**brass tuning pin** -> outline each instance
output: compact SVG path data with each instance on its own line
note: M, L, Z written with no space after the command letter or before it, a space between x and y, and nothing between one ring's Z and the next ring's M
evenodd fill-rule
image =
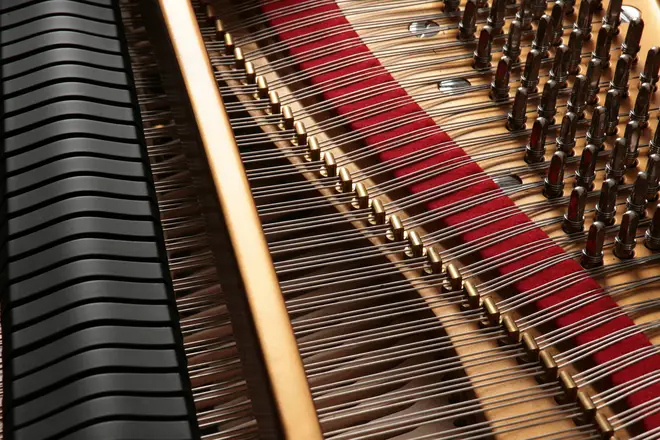
M649 155L656 154L660 154L660 120L656 127L653 138L650 142L649 149Z
M626 164L627 144L625 138L617 138L614 143L614 147L609 160L605 167L607 179L611 179L618 183L622 182L626 169Z
M592 268L600 266L603 264L603 249L605 238L605 226L603 223L596 221L591 226L588 233L586 245L582 252L581 259L581 265L586 268Z
M581 0L576 21L574 23L574 29L582 31L582 36L585 41L591 39L592 25L593 15L594 13L593 0Z
M511 110L507 117L507 129L514 131L524 129L527 117L526 113L528 97L528 89L523 87L518 87Z
M544 183L544 188L543 193L546 198L551 199L560 197L563 195L564 183L564 170L566 159L566 154L560 151L556 151L552 157Z
M598 94L600 90L600 80L602 72L603 67L603 63L598 59L592 58L588 65L586 76L587 86L588 88L586 101L588 105L593 105L597 104L598 100Z
M537 27L537 31L534 39L532 45L532 49L536 50L540 53L542 58L546 57L547 55L550 44L550 40L552 32L552 25L550 16L544 15L540 18Z
M512 59L505 55L500 58L497 66L494 79L491 85L490 98L497 102L508 101L510 88L510 72L512 63Z
M477 45L473 55L473 69L480 70L489 69L491 66L492 53L491 55L492 45L493 29L489 26L484 26L481 30Z
M605 68L609 67L611 45L613 37L613 30L611 26L607 24L603 24L599 30L595 47L592 53L592 58L600 60L603 66L601 67Z
M525 88L530 93L535 93L537 90L537 86L539 82L539 72L542 59L542 55L540 51L536 49L531 49L528 53L526 58L525 65L520 81L521 87Z
M487 26L491 27L493 31L492 35L497 35L501 33L504 26L505 20L506 4L506 0L492 0L489 16L487 19Z
M566 88L569 72L569 63L571 54L568 47L562 44L556 49L552 67L549 74L551 79L557 82L560 88Z
M638 59L638 54L640 50L640 44L645 22L639 17L634 17L628 25L628 30L624 41L621 46L621 53L631 57L634 64Z
M519 59L521 51L521 47L522 27L521 22L517 20L512 20L509 26L509 30L506 43L503 47L503 54L508 57L513 61L511 62L517 62Z
M580 186L585 188L590 191L593 189L594 185L593 183L595 179L595 171L598 155L598 146L589 143L583 150L578 168L575 172L576 186Z
M570 234L583 231L584 227L584 216L585 208L588 192L584 187L576 186L571 193L568 206L562 222L562 229L568 234Z
M576 114L569 111L563 117L558 136L556 140L557 149L565 153L569 157L574 156L574 148L576 144L576 136L578 121L579 120Z
M618 33L618 26L620 25L621 21L622 0L610 0L608 6L606 13L602 20L603 25L607 25L611 27L613 32Z
M461 20L458 26L457 38L462 41L470 41L475 39L477 12L477 5L475 0L468 0L465 5Z
M645 210L647 201L646 196L648 189L648 176L646 172L640 172L638 175L633 187L632 191L627 200L626 205L628 210L636 212L639 218L645 218L646 214Z
M584 119L584 111L586 106L587 88L587 78L583 75L577 75L575 78L572 90L567 105L567 111L575 114L580 119Z
M648 229L645 234L645 243L646 247L652 250L660 250L660 205L658 205L655 211Z
M602 149L603 143L606 135L605 131L606 115L606 109L602 106L598 106L593 110L592 119L589 129L586 135L586 140L587 144L594 144L597 148Z
M644 83L639 88L639 90L633 109L630 110L629 116L630 120L638 122L641 128L648 126L650 102L652 94L651 83Z
M612 226L615 222L618 187L618 182L612 178L607 178L602 185L598 203L595 208L596 215L595 216L596 221L601 222L607 226Z
M610 83L610 88L612 89L619 90L622 94L622 98L628 97L629 91L628 93L629 74L632 64L632 58L627 55L621 55L617 61L613 77Z
M560 0L555 2L552 8L550 17L551 29L550 44L553 46L558 46L562 44L563 26L563 18L565 14L565 3L561 0Z
M628 169L636 167L638 163L637 159L639 155L639 140L641 132L639 122L630 120L627 125L624 133L624 137L626 144L627 148L626 157L626 166Z
M648 176L648 186L647 193L646 197L648 201L655 201L658 197L658 193L660 181L660 154L651 154L647 160L646 172Z
M614 89L610 89L607 93L605 103L606 126L605 131L607 136L612 136L616 134L619 121L619 112L621 101L621 91Z
M575 75L579 73L580 69L582 48L583 48L583 41L584 43L583 32L579 29L573 29L570 34L568 44L569 57L567 69L570 75Z
M532 0L521 0L520 7L516 13L515 18L521 25L521 30L527 31L532 29L532 12L531 10Z
M540 117L535 120L532 128L528 144L527 143L524 159L528 164L538 163L544 161L545 145L546 137L549 125L548 121L544 117Z
M646 83L650 83L653 87L654 91L659 77L660 63L660 48L653 46L647 53L645 64L643 70L640 74L640 85Z
M545 118L549 121L550 124L554 124L554 118L557 112L557 98L560 86L558 82L551 79L545 83L540 102L537 108L538 116Z
M639 222L639 218L636 212L630 210L623 215L619 231L615 240L614 255L621 259L629 259L634 257L634 249L636 245L636 232Z

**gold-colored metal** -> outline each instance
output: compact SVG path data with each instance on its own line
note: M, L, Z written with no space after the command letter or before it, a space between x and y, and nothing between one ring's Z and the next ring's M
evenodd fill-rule
M463 287L463 283L462 276L455 265L449 262L446 267L446 271L448 279L448 284L445 288L445 290L458 292L462 291Z
M404 227L402 222L399 216L393 213L389 218L390 229L388 232L388 239L392 241L403 241L406 235Z
M576 399L579 407L583 413L583 417L582 418L586 421L592 420L596 413L597 409L589 394L582 391L578 391Z
M323 154L324 165L324 169L322 170L326 177L337 177L337 165L334 156L331 152L327 152Z
M338 189L344 193L349 193L353 191L353 184L351 175L349 170L345 167L341 167L338 172L339 180L339 185Z
M539 348L533 336L527 332L522 332L521 342L522 346L529 361L534 361L538 359L539 355Z
M372 222L375 224L381 225L385 223L386 215L384 207L382 202L378 199L374 199L372 202Z
M256 72L253 63L249 61L248 61L244 63L244 68L246 76L246 83L252 85L256 84ZM269 94L269 99L270 97L270 92Z
M356 208L363 209L367 209L369 206L369 196L368 192L366 188L362 182L359 182L355 184L356 206Z
M303 122L299 121L295 121L294 123L295 139L295 143L300 146L307 145L308 139L307 131Z
M408 232L409 254L410 252L410 257L418 258L416 257L422 257L424 253L424 248L422 240L418 233L412 230Z
M233 38L231 34L229 33L224 33L223 40L224 40L225 48L225 54L227 55L231 55L233 54L234 46Z
M514 343L518 343L520 340L520 331L514 319L509 315L504 315L502 318L502 324L501 322L503 328L507 334L507 338L509 342Z
M196 18L190 2L177 0L158 0L180 69L195 117L201 141L206 154L220 205L227 226L255 328L284 434L289 439L317 440L322 438L321 432L300 356L270 256L240 157L207 55L202 37L196 23Z
M539 360L543 369L544 373L542 379L546 382L558 379L558 367L551 353L545 350L541 350L539 354Z
M480 295L478 290L471 281L466 281L462 283L463 287L463 291L468 308L473 309L479 308L481 301ZM452 275L448 266L448 274L450 274L450 284L454 280L456 280L456 285L453 286L453 290L458 290L454 288L461 286L460 285L456 277ZM456 268L452 265L450 265L452 270Z
M294 123L294 117L292 109L287 105L281 106L282 119L283 117L282 124L282 128L286 130L293 129ZM257 80L258 85L260 78L265 82L265 78L264 80L263 77L258 77Z
M269 97L269 89L267 81L265 77L263 76L257 76L256 80L257 90L257 95L259 99L268 99ZM288 128L289 129L293 127Z
M437 250L433 247L427 247L427 259L429 266L430 272L436 274L441 274L443 271L443 264L442 259L440 255Z
M221 19L216 19L214 24L215 28L216 38L219 40L223 40L224 38L225 33L224 24Z
M577 398L578 391L578 387L570 373L566 371L561 371L558 378L559 382L561 388L564 393L564 397L562 398L562 402L574 402Z
M321 160L321 151L320 146L316 137L314 136L309 136L307 140L308 146L308 160L316 162Z
M594 422L603 440L609 440L615 431L606 416L602 412L597 412L594 419Z
M482 308L483 309L489 324L492 326L497 326L501 324L501 319L500 312L495 302L492 298L488 297L483 300Z
M277 91L270 91L269 94L269 98L270 112L273 114L280 114L282 111L282 106ZM255 81L256 83L256 79L255 77Z

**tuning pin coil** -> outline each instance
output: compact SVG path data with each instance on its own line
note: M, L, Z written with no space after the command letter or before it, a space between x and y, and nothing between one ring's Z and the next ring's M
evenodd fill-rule
M491 55L493 30L490 26L484 26L481 30L477 45L473 55L473 69L480 70L490 69L491 65L492 53Z
M595 220L601 222L607 226L612 226L615 222L618 186L618 181L612 178L607 178L602 185L598 203L595 208Z
M537 27L537 31L534 39L532 45L532 49L538 51L543 59L547 56L550 44L552 33L552 25L550 16L544 15L540 19Z
M640 50L640 44L645 22L639 17L635 17L629 22L628 29L624 43L622 43L621 50L622 54L630 56L634 63L638 61L638 54Z
M604 257L603 249L605 238L605 226L603 223L596 221L591 226L588 233L586 245L582 252L581 259L581 265L586 269L597 267L603 265L603 255Z
M512 63L512 59L505 55L500 58L497 66L494 79L491 85L491 89L490 96L494 101L499 102L508 101L510 88L510 72Z
M458 27L457 38L462 41L470 41L475 39L477 12L478 8L475 0L468 0L465 5L462 17Z
M594 14L593 0L581 0L577 18L574 24L574 29L582 31L582 36L585 41L591 39L592 26L593 12Z
M584 227L584 215L588 191L584 187L576 186L571 193L568 206L562 222L562 229L568 234L570 234L583 231Z
M525 88L530 93L535 93L537 90L537 86L539 82L539 72L542 59L541 52L535 49L531 49L528 53L526 58L525 65L520 81L521 87Z
M647 215L645 210L647 201L646 197L648 190L648 176L646 172L640 172L638 175L633 187L632 191L627 200L626 205L628 210L636 212L639 218L642 219Z
M521 23L517 20L513 20L509 26L509 30L506 43L503 47L503 54L512 60L512 62L517 62L519 59L521 51L521 45L522 27Z
M505 22L506 0L492 0L491 6L487 20L487 26L491 27L493 31L493 35L497 35L501 33Z
M621 55L617 61L613 77L609 84L611 89L619 90L622 94L622 98L628 97L629 91L629 73L632 66L632 58L627 55Z
M559 135L556 140L557 146L557 150L562 151L569 157L573 156L575 153L574 149L576 144L575 135L577 131L578 119L577 115L575 113L568 111L561 120L561 126L559 129Z
M586 101L588 105L596 105L598 102L598 94L600 90L600 81L603 67L603 63L599 59L593 58L589 62L586 75L587 87L588 87L587 92Z
M626 157L626 168L630 169L637 167L638 163L639 149L639 141L641 132L639 122L631 120L627 123L624 136L627 148Z
M638 122L641 128L648 126L650 102L652 95L652 88L650 83L643 83L640 87L633 109L630 111L629 116L630 120Z
M595 145L598 149L602 149L606 135L605 131L606 117L606 110L604 106L598 106L593 110L592 119L589 129L586 135L586 140L587 144Z
M626 156L628 147L625 138L617 138L614 143L614 147L609 160L605 167L606 173L606 177L613 180L618 183L623 181L623 177L626 170Z
M645 234L645 243L646 247L652 250L660 250L660 205L658 205L655 211L649 226Z
M646 197L648 201L654 201L658 198L658 194L660 178L660 154L651 154L647 160L646 172L648 176L648 186L647 193Z
M595 47L592 53L592 58L600 60L604 68L609 67L609 63L611 55L611 45L613 37L613 28L609 25L605 24L599 29Z
M543 193L546 198L551 199L560 197L563 195L564 183L564 169L566 161L566 154L560 151L556 151L551 159L546 178L544 180L544 188Z
M560 88L566 88L569 74L569 63L571 54L568 47L562 44L556 49L552 67L549 74L551 79L557 82Z
M577 75L575 79L567 105L567 111L575 114L580 119L584 119L584 111L586 107L587 86L588 86L586 77L583 75Z
M578 168L575 172L576 186L580 186L585 188L590 191L593 189L594 185L593 183L595 179L595 169L598 157L598 146L590 144L584 148Z
M636 245L636 232L639 222L639 218L636 212L632 211L627 211L622 218L619 232L615 240L614 255L621 259L629 259L634 257L634 249Z
M578 74L580 70L580 66L582 57L581 57L584 39L583 36L582 31L578 29L573 29L570 34L569 38L568 47L568 53L569 51L567 70L569 75L574 75Z
M647 53L646 59L643 70L640 74L640 85L646 83L650 83L653 87L654 91L656 88L656 84L659 78L660 62L660 48L653 46Z
M527 118L526 114L528 97L528 93L527 89L523 87L519 87L516 92L511 112L507 115L507 129L514 131L524 129Z
M614 34L618 34L618 28L621 22L620 15L621 17L622 4L622 0L610 0L608 6L606 13L602 20L603 25L611 26L612 30Z
M560 86L558 82L551 79L545 83L540 102L537 108L538 116L547 119L551 125L554 123L554 118L557 112L557 98Z
M532 127L529 141L527 145L524 159L528 164L538 163L544 161L545 145L546 137L549 125L548 121L542 117L538 117L535 121Z
M616 134L619 121L619 112L621 101L621 97L622 95L620 91L615 89L610 89L607 93L605 102L606 116L606 123L605 132L607 136L612 136Z

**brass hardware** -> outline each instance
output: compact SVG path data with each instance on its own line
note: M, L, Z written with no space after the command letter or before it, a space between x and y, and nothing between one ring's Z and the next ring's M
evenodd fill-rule
M578 390L576 399L579 407L583 414L578 420L581 424L593 420L596 413L597 409L589 394Z
M456 267L452 263L446 264L446 271L448 279L446 285L442 288L448 292L458 292L463 290L463 283L462 276Z
M239 46L234 49L234 65L235 69L240 70L244 70L246 61L243 54L242 50Z
M229 33L225 33L223 39L224 39L225 49L225 55L229 56L233 54L234 48L234 44L232 35Z
M307 140L308 148L308 152L306 156L306 160L315 162L321 160L321 151L320 146L316 137L314 136L309 136Z
M558 378L559 384L564 394L559 401L559 403L575 402L577 398L578 391L578 387L571 375L571 374L566 371L560 371Z
M389 218L390 229L387 234L387 238L391 241L402 241L406 238L406 233L402 222L398 215L392 214Z
M264 76L257 76L256 80L257 90L257 95L258 99L269 99L269 89L267 81Z
M435 274L440 274L443 272L443 268L442 259L436 249L432 247L427 247L427 259L429 266L427 272Z
M614 429L605 415L600 412L597 412L594 419L594 422L603 440L609 440L614 433Z
M481 300L480 295L477 289L472 282L466 281L462 282L463 292L467 304L467 308L474 309L478 309L481 304ZM449 266L455 269L450 263L447 271L449 275Z
M295 137L294 139L296 144L300 146L306 146L308 141L307 132L304 123L300 121L294 122Z
M254 66L252 62L247 61L244 65L244 68L246 76L245 82L248 84L252 85L256 85L256 72ZM270 94L269 92L269 96L270 98Z
M544 383L556 380L558 379L558 367L551 353L545 350L541 350L539 353L539 361L544 372L541 375L537 376L537 380Z
M219 40L223 40L224 38L225 32L224 25L221 19L216 19L215 22L215 27L216 39Z
M539 359L539 348L533 336L526 332L522 332L521 343L525 352L526 357L525 361L535 361Z
M353 188L353 184L351 175L349 171L344 167L340 168L338 173L339 179L339 185L338 190L343 193L348 193L352 192Z
M496 326L500 325L501 321L501 317L500 312L494 300L490 297L483 299L482 307L488 321L491 326Z
M333 155L330 151L323 154L324 164L324 169L320 173L326 177L337 177L337 166Z
M520 343L520 331L515 321L512 317L508 315L504 315L501 320L501 324L507 335L508 342L513 343Z
M409 256L415 258L424 256L424 248L422 240L418 233L415 231L409 231L408 234L409 252Z
M355 184L355 188L356 202L353 206L359 209L367 209L369 206L369 195L366 188L363 183L359 182Z
M282 122L280 127L285 130L289 130L293 129L294 123L294 117L293 113L291 109L288 105L284 105L281 109L282 117Z
M381 225L385 223L386 214L385 213L384 207L382 203L379 199L374 199L371 204L372 214L370 219L372 224Z
M270 91L269 94L270 112L273 114L280 114L282 111L282 106L279 98L279 94L275 91ZM255 81L256 83L256 78Z
M210 19L212 20L216 18L217 16L217 12L216 14L215 7L211 4L207 4L205 10L206 16Z

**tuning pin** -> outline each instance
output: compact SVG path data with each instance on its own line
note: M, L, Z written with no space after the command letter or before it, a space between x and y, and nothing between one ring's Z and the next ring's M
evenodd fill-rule
M493 0L490 10L489 16L487 19L487 25L493 29L493 35L501 34L505 21L505 16L506 0Z
M551 79L557 82L560 88L566 88L569 73L568 69L571 55L568 47L562 44L556 49L552 67L549 74Z
M523 87L518 87L511 110L507 117L507 129L514 131L524 129L527 117L526 114L528 97L528 93L527 89Z
M556 139L557 149L565 153L569 157L574 156L574 148L576 144L576 135L578 119L577 115L571 112L567 112L562 119L562 121L558 137Z
M521 0L520 7L515 16L515 20L521 24L521 30L527 31L532 29L532 19L531 6L532 0Z
M593 105L597 104L598 100L598 94L600 90L600 80L602 72L603 67L603 63L598 59L592 58L589 63L587 69L586 78L588 86L586 101L588 105Z
M508 101L510 87L509 83L512 60L506 55L501 57L496 70L495 77L491 85L491 89L490 98L497 102Z
M569 56L567 70L570 75L575 75L579 73L581 61L581 56L584 38L581 30L577 29L573 29L570 34L569 38L568 47Z
M636 212L640 218L645 218L646 215L645 210L647 201L646 197L648 190L648 174L645 172L639 172L631 193L626 202L627 209Z
M652 250L660 250L660 205L657 205L656 209L648 229L645 234L645 243L646 247Z
M587 78L583 75L578 75L575 79L571 93L567 105L567 111L575 114L580 119L584 118L584 110L586 106L587 84Z
M644 67L642 73L640 73L640 84L647 83L651 83L654 89L659 77L660 63L660 48L654 46L648 51Z
M544 15L540 19L537 26L537 31L534 39L532 45L532 49L536 50L540 53L542 57L546 57L547 55L550 44L550 40L552 32L552 27L551 20L550 16Z
M659 122L654 133L654 137L653 138L650 142L649 149L649 155L656 154L660 154L660 122Z
M539 117L545 117L552 125L554 122L554 118L557 112L557 97L559 90L559 84L551 79L545 83L541 99L537 109Z
M527 145L524 159L528 164L538 163L544 161L545 145L546 137L549 125L548 121L542 117L538 117L535 121L532 127L529 142Z
M628 97L628 90L629 74L632 64L632 58L627 55L621 55L617 61L614 74L612 79L610 83L610 88L621 91L623 95L622 94L622 98Z
M222 20L218 18L216 18L214 23L215 33L216 40L221 41L224 39L225 29L224 24Z
M587 144L594 144L597 148L602 149L603 144L605 137L606 110L604 106L598 106L593 110L592 119L589 129L586 135L586 140Z
M582 36L585 41L591 39L592 25L592 20L594 11L593 4L593 0L581 0L577 18L574 24L574 29L580 30L582 32Z
M582 252L581 261L581 265L585 268L592 268L600 266L603 264L603 249L605 238L605 226L603 223L596 221L591 226L588 233L586 245Z
M552 46L558 46L562 44L563 26L563 18L565 14L565 6L564 1L560 0L556 1L552 8L550 17L551 19L551 33L550 42Z
M533 19L534 20L540 20L544 13L547 7L547 1L545 0L530 0L532 1L531 6L531 11Z
M615 222L618 186L618 180L608 178L603 182L598 202L595 208L596 213L595 220L603 223L607 226L612 226Z
M639 124L637 121L629 121L626 125L624 136L627 148L626 159L626 166L628 169L636 167L638 163L637 158L639 155L639 141L641 132Z
M564 12L566 15L570 15L574 13L574 9L576 2L576 0L565 0L564 3Z
M563 195L564 183L564 170L566 159L566 154L560 151L556 151L552 157L544 183L544 189L543 193L546 198L551 199L560 197Z
M562 222L562 229L568 234L570 234L583 231L584 227L584 216L585 208L588 192L584 187L576 186L571 193L568 206Z
M491 66L492 53L491 55L493 30L490 26L484 26L481 31L477 45L477 47L474 52L473 61L473 69L480 70L489 69Z
M583 187L590 191L593 189L594 185L593 183L595 179L595 169L598 157L598 147L590 144L585 147L583 151L578 169L575 171L576 185L577 186Z
M451 13L456 12L459 10L460 0L444 0L444 12L447 13Z
M610 0L606 13L602 20L603 25L609 25L616 34L618 34L618 27L620 24L621 20L620 18L622 6L622 0Z
M639 218L636 212L632 211L627 211L622 217L619 232L615 240L614 255L621 259L629 259L634 257L634 249L636 245L636 232L639 222Z
M641 38L644 27L644 22L639 16L630 21L624 43L622 43L621 50L622 54L630 56L634 64L638 59L638 54L640 50L640 46Z
M521 45L522 27L521 23L517 20L513 20L509 26L509 30L506 43L503 47L503 54L508 57L514 62L518 62L521 51Z
M607 93L605 102L606 116L606 132L607 136L614 136L617 132L617 127L619 123L619 115L618 115L621 102L621 91L614 89L610 89Z
M647 162L646 172L648 176L648 186L647 193L646 197L648 201L655 201L658 197L658 193L660 182L660 154L653 154L648 157Z
M651 96L651 85L648 83L643 83L640 87L633 109L629 113L630 120L639 122L641 128L648 126L649 115L649 111Z
M593 52L592 53L592 57L601 61L603 65L603 69L609 67L610 54L611 48L611 44L613 36L613 31L611 25L603 24L598 32L596 44Z
M459 22L458 29L457 38L462 41L467 41L475 39L477 12L477 5L475 0L467 0L460 23Z
M224 42L225 50L225 55L230 56L232 56L234 52L235 47L232 35L230 33L226 32L225 33L223 38Z
M539 72L542 59L541 52L535 49L533 49L528 52L523 73L521 76L520 83L522 87L526 89L530 93L534 93L537 91L537 87L539 80Z
M613 151L605 168L606 172L606 177L613 180L618 183L623 181L623 177L626 170L625 164L626 164L627 145L625 138L617 138L614 143Z

